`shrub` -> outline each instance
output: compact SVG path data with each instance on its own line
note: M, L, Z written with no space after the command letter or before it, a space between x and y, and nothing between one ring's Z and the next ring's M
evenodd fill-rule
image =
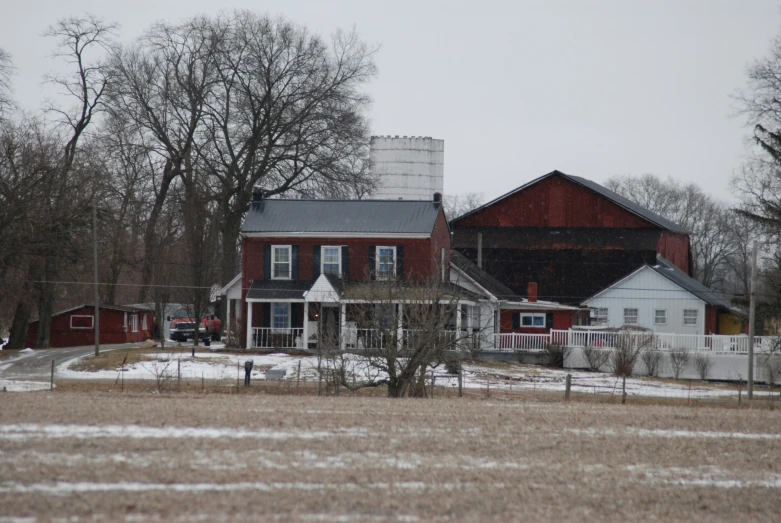
M658 376L662 355L661 351L649 349L642 352L641 354L641 358L646 367L649 376Z
M613 372L616 376L631 377L634 371L634 367L642 350L649 345L653 339L651 335L634 337L627 333L622 333L616 336L615 340L611 363Z
M712 362L708 354L700 353L695 354L695 362L694 360L695 367L702 381L706 380L710 370L712 366Z
M598 372L602 366L606 365L610 361L611 353L610 351L602 348L597 348L593 346L584 346L582 350L585 359L591 371Z
M569 350L562 345L554 343L545 343L545 349L547 356L547 366L559 368L564 368L564 360L565 360Z
M687 348L677 348L670 351L670 363L675 379L679 379L679 376L682 370L689 361L690 359L690 354Z

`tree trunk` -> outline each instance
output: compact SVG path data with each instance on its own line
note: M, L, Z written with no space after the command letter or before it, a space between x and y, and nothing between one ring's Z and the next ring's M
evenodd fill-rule
M39 315L36 343L36 348L50 348L50 335L55 294L55 284L48 281L40 285L38 304L38 317Z
M8 344L8 349L12 349L17 350L25 348L25 345L29 322L32 310L31 304L25 294L18 302L15 311L10 333L10 338Z

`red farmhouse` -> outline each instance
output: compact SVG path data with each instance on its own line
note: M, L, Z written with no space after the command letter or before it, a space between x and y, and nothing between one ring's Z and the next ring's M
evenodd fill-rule
M602 290L643 264L654 264L658 253L690 276L692 263L688 230L589 180L554 171L514 190L452 221L453 247L518 294L526 293L527 282L539 282L541 299L576 304Z
M152 312L134 307L107 305L100 305L100 344L136 343L151 338L153 327L154 317ZM94 305L82 305L55 314L52 318L50 334L50 346L55 348L94 345ZM35 347L38 324L37 320L29 323L26 341L26 347Z

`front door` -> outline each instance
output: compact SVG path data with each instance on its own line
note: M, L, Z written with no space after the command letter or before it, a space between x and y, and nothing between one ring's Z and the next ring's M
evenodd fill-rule
M340 319L340 314L338 306L333 306L323 305L322 310L322 336L321 340L324 347L329 349L339 347L340 343L339 335Z

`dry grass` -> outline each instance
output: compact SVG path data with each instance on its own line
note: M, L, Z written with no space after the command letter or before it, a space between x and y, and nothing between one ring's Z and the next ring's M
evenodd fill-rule
M0 515L8 517L152 521L399 521L514 521L655 520L674 521L774 521L781 510L778 487L762 486L780 476L781 438L759 439L707 437L706 432L779 434L781 412L530 401L504 401L499 399L405 400L346 396L325 398L270 395L271 389L241 395L192 393L153 395L147 392L69 392L64 384L54 392L4 395L0 421L6 435L14 423L79 426L80 437L38 438L38 427L26 425L27 437L15 439L0 436ZM153 432L143 437L92 437L92 429L116 425L141 426ZM219 428L225 435L203 437L191 432L197 428ZM77 485L102 490L70 492Z

